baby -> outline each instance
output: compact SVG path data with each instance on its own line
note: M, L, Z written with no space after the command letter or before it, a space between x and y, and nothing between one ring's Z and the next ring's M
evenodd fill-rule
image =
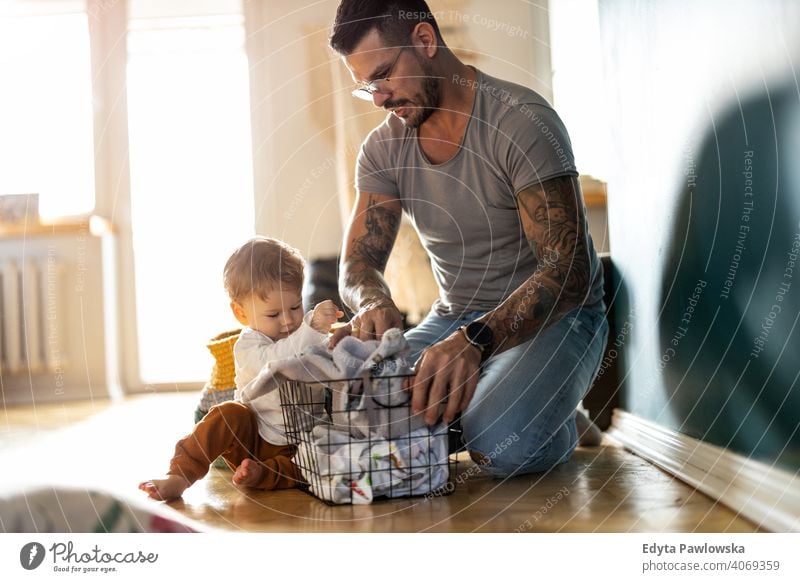
M303 481L291 458L296 450L286 442L278 392L274 391L250 399L245 397L259 372L269 361L298 355L307 346L325 342L331 325L344 314L330 301L321 302L308 314L303 314L301 294L304 272L304 261L297 250L278 240L262 237L257 237L248 241L229 258L224 271L224 283L231 300L231 308L236 319L245 327L234 347L236 399L212 407L191 433L178 442L166 478L141 482L138 487L156 500L177 499L191 484L205 476L211 463L220 455L234 472L233 482L238 485L268 490L290 488Z

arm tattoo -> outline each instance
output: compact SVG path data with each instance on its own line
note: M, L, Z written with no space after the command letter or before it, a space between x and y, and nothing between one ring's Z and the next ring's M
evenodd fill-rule
M351 240L350 253L343 259L340 280L340 289L342 298L351 309L358 310L363 304L391 298L391 293L384 279L383 274L396 238L400 223L400 214L375 197L370 195L363 218L366 231L355 235Z
M590 266L586 225L578 178L559 177L520 192L518 196L518 208L527 239L538 264L532 276L497 308L480 319L493 329L496 350L503 351L526 341L538 331L554 323L569 311L581 305L587 297L590 286Z
M393 212L371 197L365 212L365 220L367 232L364 236L355 241L355 255L361 258L364 263L381 272L385 269L399 226L399 217Z

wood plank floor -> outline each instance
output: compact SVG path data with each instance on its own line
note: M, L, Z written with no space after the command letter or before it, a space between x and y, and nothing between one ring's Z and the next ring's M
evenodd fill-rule
M266 492L239 489L230 482L230 471L214 469L170 506L191 518L224 530L272 532L516 532L758 532L755 525L637 457L609 442L601 447L577 450L571 461L546 474L524 476L502 481L474 474L468 457L461 457L457 473L462 478L452 495L429 500L422 498L378 502L367 506L329 506L298 490ZM137 396L116 404L100 401L30 407L10 407L0 412L0 461L5 469L4 481L11 486L57 484L101 487L130 493L141 480L162 475L177 439L191 429L196 395L190 394Z

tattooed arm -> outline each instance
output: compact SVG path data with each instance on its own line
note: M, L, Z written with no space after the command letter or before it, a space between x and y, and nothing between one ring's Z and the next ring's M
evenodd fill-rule
M525 189L517 195L518 209L523 227L532 252L538 260L538 267L532 276L495 309L478 320L490 327L493 333L493 353L499 353L527 341L539 331L556 322L565 314L583 303L590 289L590 261L580 185L576 177L559 177ZM467 407L477 386L481 353L469 343L460 331L426 350L417 366L417 374L411 386L413 390L412 407L415 411L425 411L425 420L430 424L437 421L444 397L448 398L443 418L448 422Z
M378 339L388 329L402 326L402 319L391 297L391 292L382 276L398 232L402 211L400 202L391 196L360 192L346 231L344 250L340 266L339 289L343 300L356 314L348 328L333 337L332 344L348 333L363 339Z
M565 314L584 303L590 290L590 259L580 184L576 177L558 177L522 191L517 196L518 208L522 224L531 249L538 262L538 267L532 276L497 308L480 319L493 330L494 353L502 352L528 340L541 330L558 321Z

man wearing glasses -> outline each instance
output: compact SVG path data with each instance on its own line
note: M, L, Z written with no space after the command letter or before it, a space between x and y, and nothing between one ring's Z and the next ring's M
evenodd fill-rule
M401 326L401 319L382 274L396 238L402 211L411 218L430 257L441 295L424 321L406 334L417 362L415 380L409 383L413 406L431 425L441 418L450 423L460 416L465 447L486 472L497 477L543 471L569 459L587 420L574 412L598 371L608 331L603 302L602 272L587 227L583 202L567 132L557 114L541 96L526 88L487 75L461 62L445 45L434 17L423 0L343 0L338 9L330 41L358 85L353 93L390 113L364 141L357 162L357 201L345 235L340 281L341 296L357 315L333 340L348 332L362 339L378 337L389 328Z

